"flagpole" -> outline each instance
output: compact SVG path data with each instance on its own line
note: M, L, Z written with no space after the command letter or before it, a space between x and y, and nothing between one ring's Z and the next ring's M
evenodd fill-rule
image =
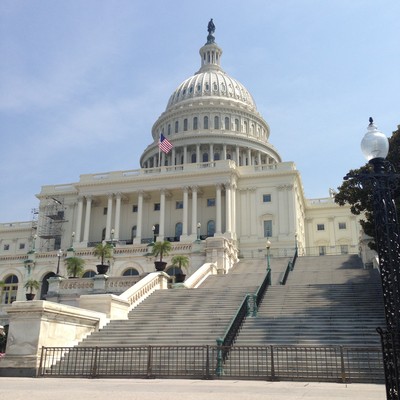
M159 132L159 138L158 145L159 149L158 156L158 167L161 167L160 162L160 153L161 149L160 148L160 143L161 135Z

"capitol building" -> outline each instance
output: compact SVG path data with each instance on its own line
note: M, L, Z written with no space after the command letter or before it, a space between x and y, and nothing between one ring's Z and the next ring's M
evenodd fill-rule
M27 279L41 282L35 298L78 306L79 290L63 297L51 288L53 278L57 278L56 289L62 287L62 281L68 281L65 260L72 255L85 259L84 278L91 280L96 276L96 264L100 263L93 253L94 245L105 241L114 245L113 255L109 262L108 278L143 276L155 271L149 245L155 241L170 241L173 249L165 259L168 264L166 272L173 275L176 268L171 266L171 257L178 254L188 256L190 265L183 271L189 277L206 263L213 263L220 274L227 274L233 266L242 260L257 260L265 265L267 252L271 258L292 256L297 248L299 256L350 254L359 254L360 225L348 206L340 207L334 203L334 192L327 189L327 198L306 199L300 173L292 161L282 160L278 150L269 141L274 138L267 122L257 109L255 100L243 84L223 71L223 50L216 42L213 25L209 26L206 42L200 49L199 71L179 84L166 101L166 107L152 127L150 136L141 138L149 143L140 159L140 169L82 174L77 181L43 186L37 196L39 203L31 221L0 223L0 297L0 326L8 323L7 311L15 300L25 301Z

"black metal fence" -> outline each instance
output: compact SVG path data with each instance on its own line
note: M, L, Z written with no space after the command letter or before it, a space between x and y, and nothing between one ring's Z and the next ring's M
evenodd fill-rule
M364 348L356 347L328 346L319 347L311 346L304 347L290 346L140 346L136 347L77 347L73 348L57 347L43 347L38 375L42 377L76 377L99 378L127 377L134 378L162 378L239 379L305 381L376 383L384 383L384 374L381 349L368 347ZM222 356L228 353L228 358Z

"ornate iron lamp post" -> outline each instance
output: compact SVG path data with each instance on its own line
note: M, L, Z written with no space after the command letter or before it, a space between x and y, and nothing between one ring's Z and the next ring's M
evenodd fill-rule
M399 379L400 369L400 231L395 203L393 199L393 191L397 186L399 179L399 175L395 173L394 168L391 163L385 160L389 149L389 145L387 137L379 131L370 117L368 130L361 143L362 151L372 168L370 172L354 175L348 174L345 179L354 178L359 179L364 187L372 188L373 206L376 244L379 258L379 264L383 293L386 322L386 331L379 327L377 330L381 337L385 375L387 400L400 400L400 383Z
M63 256L63 252L60 248L59 251L57 253L58 260L57 263L56 276L61 276L59 275L60 269L60 261L62 254Z
M200 234L201 224L199 221L197 224L197 241L200 242Z

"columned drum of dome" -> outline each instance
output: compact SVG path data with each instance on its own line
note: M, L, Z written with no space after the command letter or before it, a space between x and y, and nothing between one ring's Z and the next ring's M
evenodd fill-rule
M241 83L224 72L221 66L222 50L215 42L209 26L207 42L200 50L201 65L199 71L181 83L170 97L166 109L152 127L153 143L147 147L141 158L141 167L146 168L233 159L238 166L250 165L273 164L281 162L281 158L277 151L268 141L270 132L269 127L258 111L253 97ZM159 156L158 141L161 134L174 144L174 150L168 155Z

